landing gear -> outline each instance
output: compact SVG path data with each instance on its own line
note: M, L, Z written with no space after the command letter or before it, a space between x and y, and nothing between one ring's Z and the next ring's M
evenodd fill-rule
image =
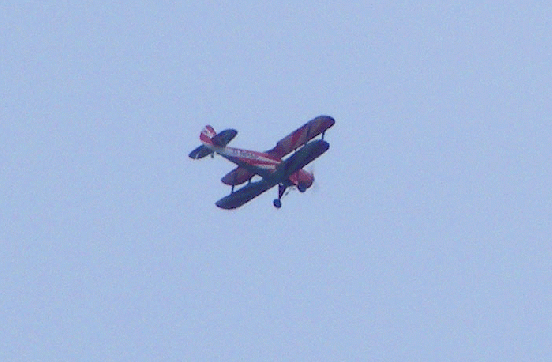
M281 204L281 199L284 194L285 190L286 190L286 186L282 184L279 184L278 187L278 198L274 199L274 201L273 203L275 208L279 209L282 205Z

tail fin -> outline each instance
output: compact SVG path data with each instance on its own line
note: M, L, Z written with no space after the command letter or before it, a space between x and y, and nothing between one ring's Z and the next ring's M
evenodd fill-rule
M203 130L200 136L200 139L205 146L224 147L237 135L237 131L233 129L226 129L220 132L221 133L216 133L211 125L207 125Z
M216 136L216 133L212 126L206 125L200 134L200 139L203 144L198 147L189 153L189 157L193 159L198 159L203 158L209 155L213 155L214 151L210 147L214 145L212 138Z
M224 130L217 134L212 126L206 125L200 134L200 138L202 145L197 148L190 153L188 157L195 159L202 158L213 154L216 149L220 147L224 147L237 135L237 131L233 129L228 129Z
M203 144L213 146L214 144L212 139L217 135L217 134L212 126L208 125L206 125L202 131L200 135L200 139Z

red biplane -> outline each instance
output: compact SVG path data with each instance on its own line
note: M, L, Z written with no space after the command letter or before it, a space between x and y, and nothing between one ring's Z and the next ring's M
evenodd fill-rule
M331 116L317 116L278 142L275 147L265 152L250 151L226 146L238 133L235 129L227 129L217 134L211 126L207 125L200 134L202 145L193 150L188 156L194 160L208 156L214 157L215 152L239 166L220 179L223 183L232 186L231 194L215 202L217 206L224 209L234 209L239 207L278 184L278 196L274 201L274 207L281 208L281 199L288 187L295 187L301 192L305 192L314 182L314 175L302 169L304 167L329 149L329 143L323 140L326 130L334 125L335 121ZM238 190L234 192L234 186L249 182ZM260 176L262 180L253 182L250 180L256 175ZM296 150L294 154L284 160L283 157ZM310 141L320 134L322 139Z

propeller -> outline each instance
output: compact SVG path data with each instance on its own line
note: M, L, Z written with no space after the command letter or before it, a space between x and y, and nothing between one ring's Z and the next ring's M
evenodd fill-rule
M319 190L319 186L317 180L315 176L315 163L313 162L310 166L308 170L305 170L314 177L314 181L310 188L313 192L317 192Z

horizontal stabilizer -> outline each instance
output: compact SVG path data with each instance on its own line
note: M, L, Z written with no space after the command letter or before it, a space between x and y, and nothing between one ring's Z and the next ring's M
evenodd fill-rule
M202 145L190 152L189 157L193 159L198 159L203 158L211 154L213 154L213 151L207 147L203 145Z
M222 131L217 134L211 139L214 145L215 145L219 147L223 147L227 145L232 139L236 137L237 133L237 131L233 129L227 129Z
M253 182L247 185L225 197L221 199L216 202L216 206L225 209L234 209L239 207L268 190L276 184L262 180L261 181Z

